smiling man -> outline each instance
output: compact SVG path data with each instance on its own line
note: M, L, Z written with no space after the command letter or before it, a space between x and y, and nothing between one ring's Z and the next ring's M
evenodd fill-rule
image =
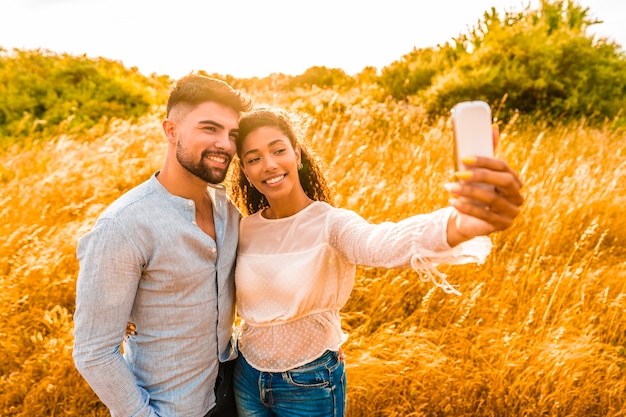
M76 296L74 360L78 370L114 416L214 416L236 416L227 384L221 383L227 376L235 351L231 341L234 316L234 263L236 254L240 213L226 196L223 181L234 153L240 115L251 108L251 101L222 81L191 73L177 82L168 99L167 116L162 125L168 145L163 167L145 182L123 195L102 214L91 231L79 239L77 251L80 266ZM136 333L125 338L123 356L120 349L128 321L135 323Z

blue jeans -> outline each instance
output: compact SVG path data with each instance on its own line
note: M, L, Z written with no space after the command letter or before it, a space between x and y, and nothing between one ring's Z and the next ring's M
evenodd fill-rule
M285 372L266 372L258 371L251 366L240 353L235 367L234 378L234 386L237 409L240 417L344 417L346 405L346 380L344 364L339 360L337 352L326 351L321 357L305 365Z

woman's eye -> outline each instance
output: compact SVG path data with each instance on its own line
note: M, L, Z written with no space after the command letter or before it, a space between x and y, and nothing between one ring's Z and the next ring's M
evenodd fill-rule
M285 152L286 150L286 148L282 148L278 149L273 153L277 154L281 154Z
M247 161L248 164L251 164L259 161L259 158L257 157L249 159Z

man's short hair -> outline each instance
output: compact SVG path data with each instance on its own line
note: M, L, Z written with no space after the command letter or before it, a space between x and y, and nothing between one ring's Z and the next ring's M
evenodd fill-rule
M250 98L245 95L240 91L234 89L224 81L206 76L196 73L191 73L177 81L170 93L167 103L167 118L173 108L179 105L189 106L193 108L202 103L207 102L215 102L227 106L239 113L241 113L252 109L252 102Z

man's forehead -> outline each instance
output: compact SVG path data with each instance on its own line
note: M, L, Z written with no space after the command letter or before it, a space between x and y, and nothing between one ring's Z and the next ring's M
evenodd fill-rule
M172 113L178 113L179 116L195 123L216 123L228 129L237 128L240 115L238 111L227 105L211 101L207 101L194 106L189 106L185 109L173 109Z

